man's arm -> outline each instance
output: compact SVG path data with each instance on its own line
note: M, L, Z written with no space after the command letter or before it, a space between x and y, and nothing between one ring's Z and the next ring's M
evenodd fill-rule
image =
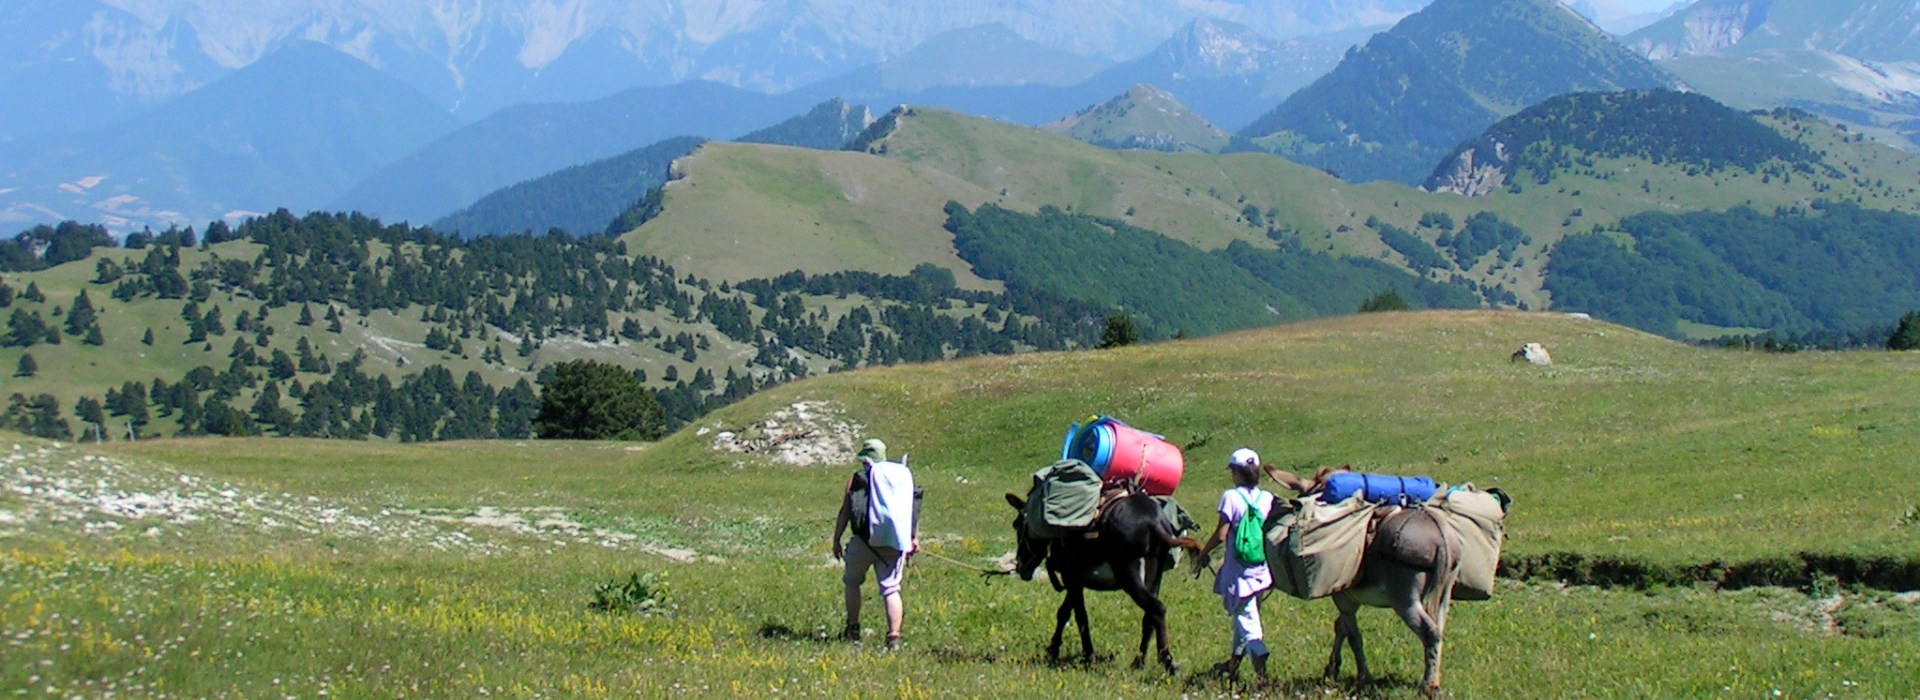
M842 540L851 518L849 491L843 491L841 502L832 537L832 556L837 560L843 559L844 555Z

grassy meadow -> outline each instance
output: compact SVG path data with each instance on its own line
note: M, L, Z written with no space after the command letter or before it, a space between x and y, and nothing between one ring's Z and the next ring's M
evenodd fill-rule
M1190 446L1180 501L1204 515L1229 481L1220 464L1232 448L1249 445L1277 465L1340 464L1503 488L1515 497L1506 554L1510 559L1564 555L1674 567L1729 565L1806 554L1912 562L1919 559L1920 357L1877 352L1776 355L1699 349L1601 322L1553 314L1429 312L1350 316L1201 339L1103 351L1012 356L834 374L766 390L655 444L512 442L414 444L208 439L61 445L6 435L0 446L0 695L106 697L476 697L729 696L874 697L1416 697L1419 645L1387 611L1361 614L1377 684L1364 690L1320 680L1333 618L1330 603L1270 597L1262 607L1276 678L1269 686L1233 685L1202 673L1227 653L1228 625L1207 581L1174 575L1164 589L1180 675L1130 669L1138 613L1118 595L1095 595L1090 605L1098 661L1054 667L1042 657L1058 596L1045 583L993 578L929 556L908 572L906 648L880 653L877 605L869 604L865 645L826 641L841 624L839 570L827 553L833 512L858 437L877 435L908 457L928 495L922 536L929 552L986 568L1012 548L1004 491L1024 491L1029 473L1052 460L1068 422L1106 412ZM1802 587L1594 586L1543 579L1505 581L1493 601L1457 604L1448 627L1444 679L1453 697L1916 697L1920 607L1912 581L1888 591L1823 576ZM812 405L829 460L809 465L714 449L722 431L795 431L792 420L767 421L797 404ZM595 587L639 572L662 578L664 614L614 615L588 609ZM1508 362L1523 342L1543 342L1556 359L1550 368Z

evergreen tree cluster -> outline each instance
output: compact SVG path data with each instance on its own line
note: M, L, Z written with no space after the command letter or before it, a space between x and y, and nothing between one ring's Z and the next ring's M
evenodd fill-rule
M1379 261L1338 257L1305 249L1295 237L1276 232L1269 235L1278 247L1266 250L1239 240L1210 253L1159 234L1114 221L1047 208L1036 214L1014 212L989 204L972 211L950 202L947 227L954 232L959 253L981 275L1006 282L1009 296L1029 295L1089 299L1126 310L1143 338L1167 337L1181 333L1196 335L1261 326L1307 317L1350 313L1368 297L1387 287L1430 308L1476 307L1481 299L1459 285L1428 280ZM1086 326L1102 333L1108 312L1085 317Z
M87 257L94 248L112 246L115 240L104 227L97 225L84 225L69 221L55 226L40 225L23 232L8 240L0 240L0 272L21 272L39 270Z
M1808 209L1786 209L1767 214L1749 208L1685 214L1648 213L1622 219L1616 231L1600 231L1567 237L1555 248L1547 268L1546 286L1559 309L1584 312L1655 333L1677 336L1680 320L1728 328L1758 328L1792 336L1822 332L1842 334L1886 326L1909 310L1920 291L1920 240L1912 232L1920 228L1920 216L1825 202Z
M717 287L645 256L629 256L612 237L520 234L467 240L354 214L313 213L299 218L283 210L231 227L218 221L199 235L191 228L130 235L127 248L95 257L91 284L125 305L178 304L174 339L223 359L179 376L115 387L75 408L102 406L102 415L81 420L87 427L113 423L105 437L159 434L158 418L172 422L181 434L271 435L428 440L528 436L538 404L534 383L490 387L486 377L542 369L541 351L550 341L657 348L675 360L651 380L638 371L671 428L772 384L818 371L1043 348L1091 347L1106 306L1027 292L1003 294L958 289L951 271L926 264L906 275L796 273ZM75 339L94 346L105 343L95 289L82 290L63 307L52 306L31 277L22 291L0 282L0 308L11 307L0 346L27 348ZM419 320L420 336L406 339L442 356L440 362L403 368L404 376L369 366L365 354L329 355L319 340L368 323L374 313ZM712 368L706 358L723 341L750 347L753 359ZM151 326L137 335L145 346L160 342ZM290 318L297 332L284 341L276 336ZM44 375L37 359L23 354L22 365ZM663 331L662 322L686 329Z
M1792 171L1811 173L1820 156L1805 145L1786 136L1754 118L1697 93L1656 89L1640 91L1571 93L1542 101L1494 124L1485 133L1465 143L1441 163L1441 173L1464 152L1473 151L1475 163L1499 162L1499 154L1506 153L1511 172L1525 171L1535 184L1548 184L1560 173L1578 170L1593 172L1598 158L1630 158L1647 160L1657 165L1685 165L1692 174L1712 173L1735 167L1753 173L1764 169L1774 177Z

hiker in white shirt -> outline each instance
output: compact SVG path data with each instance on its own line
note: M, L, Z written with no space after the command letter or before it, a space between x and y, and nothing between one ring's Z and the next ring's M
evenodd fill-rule
M1228 677L1235 676L1244 657L1252 655L1256 675L1264 680L1269 652L1263 640L1264 636L1258 608L1257 595L1271 587L1274 580L1266 563L1246 564L1229 545L1217 575L1214 590L1221 597L1232 626L1232 643L1229 660L1215 667L1216 671ZM1242 448L1233 452L1229 459L1229 469L1236 486L1223 492L1218 508L1219 524L1195 560L1196 567L1204 566L1214 548L1227 541L1235 526L1252 508L1264 522L1273 513L1274 495L1258 488L1261 472L1259 455L1250 449Z
M919 548L917 533L920 490L915 487L911 472L903 462L887 462L885 444L877 439L867 439L857 454L862 466L854 472L843 495L834 531L832 549L834 557L844 561L843 582L845 589L846 624L841 637L849 641L859 641L861 633L860 616L863 599L861 591L869 568L874 569L887 620L886 646L891 650L899 646L903 609L901 589L908 557ZM854 536L842 544L843 537L851 527Z

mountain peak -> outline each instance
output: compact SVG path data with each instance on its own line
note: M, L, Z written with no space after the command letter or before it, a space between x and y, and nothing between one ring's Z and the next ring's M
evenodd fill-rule
M1142 83L1133 86L1119 96L1042 127L1044 131L1064 135L1102 148L1144 150L1218 152L1229 143L1231 136L1193 112L1172 95L1155 86Z
M1168 64L1188 77L1206 78L1255 74L1269 69L1280 51L1279 42L1246 26L1220 19L1203 18L1192 21L1175 34L1157 50Z
M1241 132L1281 150L1283 155L1339 173L1352 181L1389 179L1412 184L1426 179L1441 156L1503 116L1553 96L1570 92L1675 87L1678 82L1642 57L1616 43L1595 25L1556 0L1438 0L1351 52L1331 73L1289 97L1276 109Z

